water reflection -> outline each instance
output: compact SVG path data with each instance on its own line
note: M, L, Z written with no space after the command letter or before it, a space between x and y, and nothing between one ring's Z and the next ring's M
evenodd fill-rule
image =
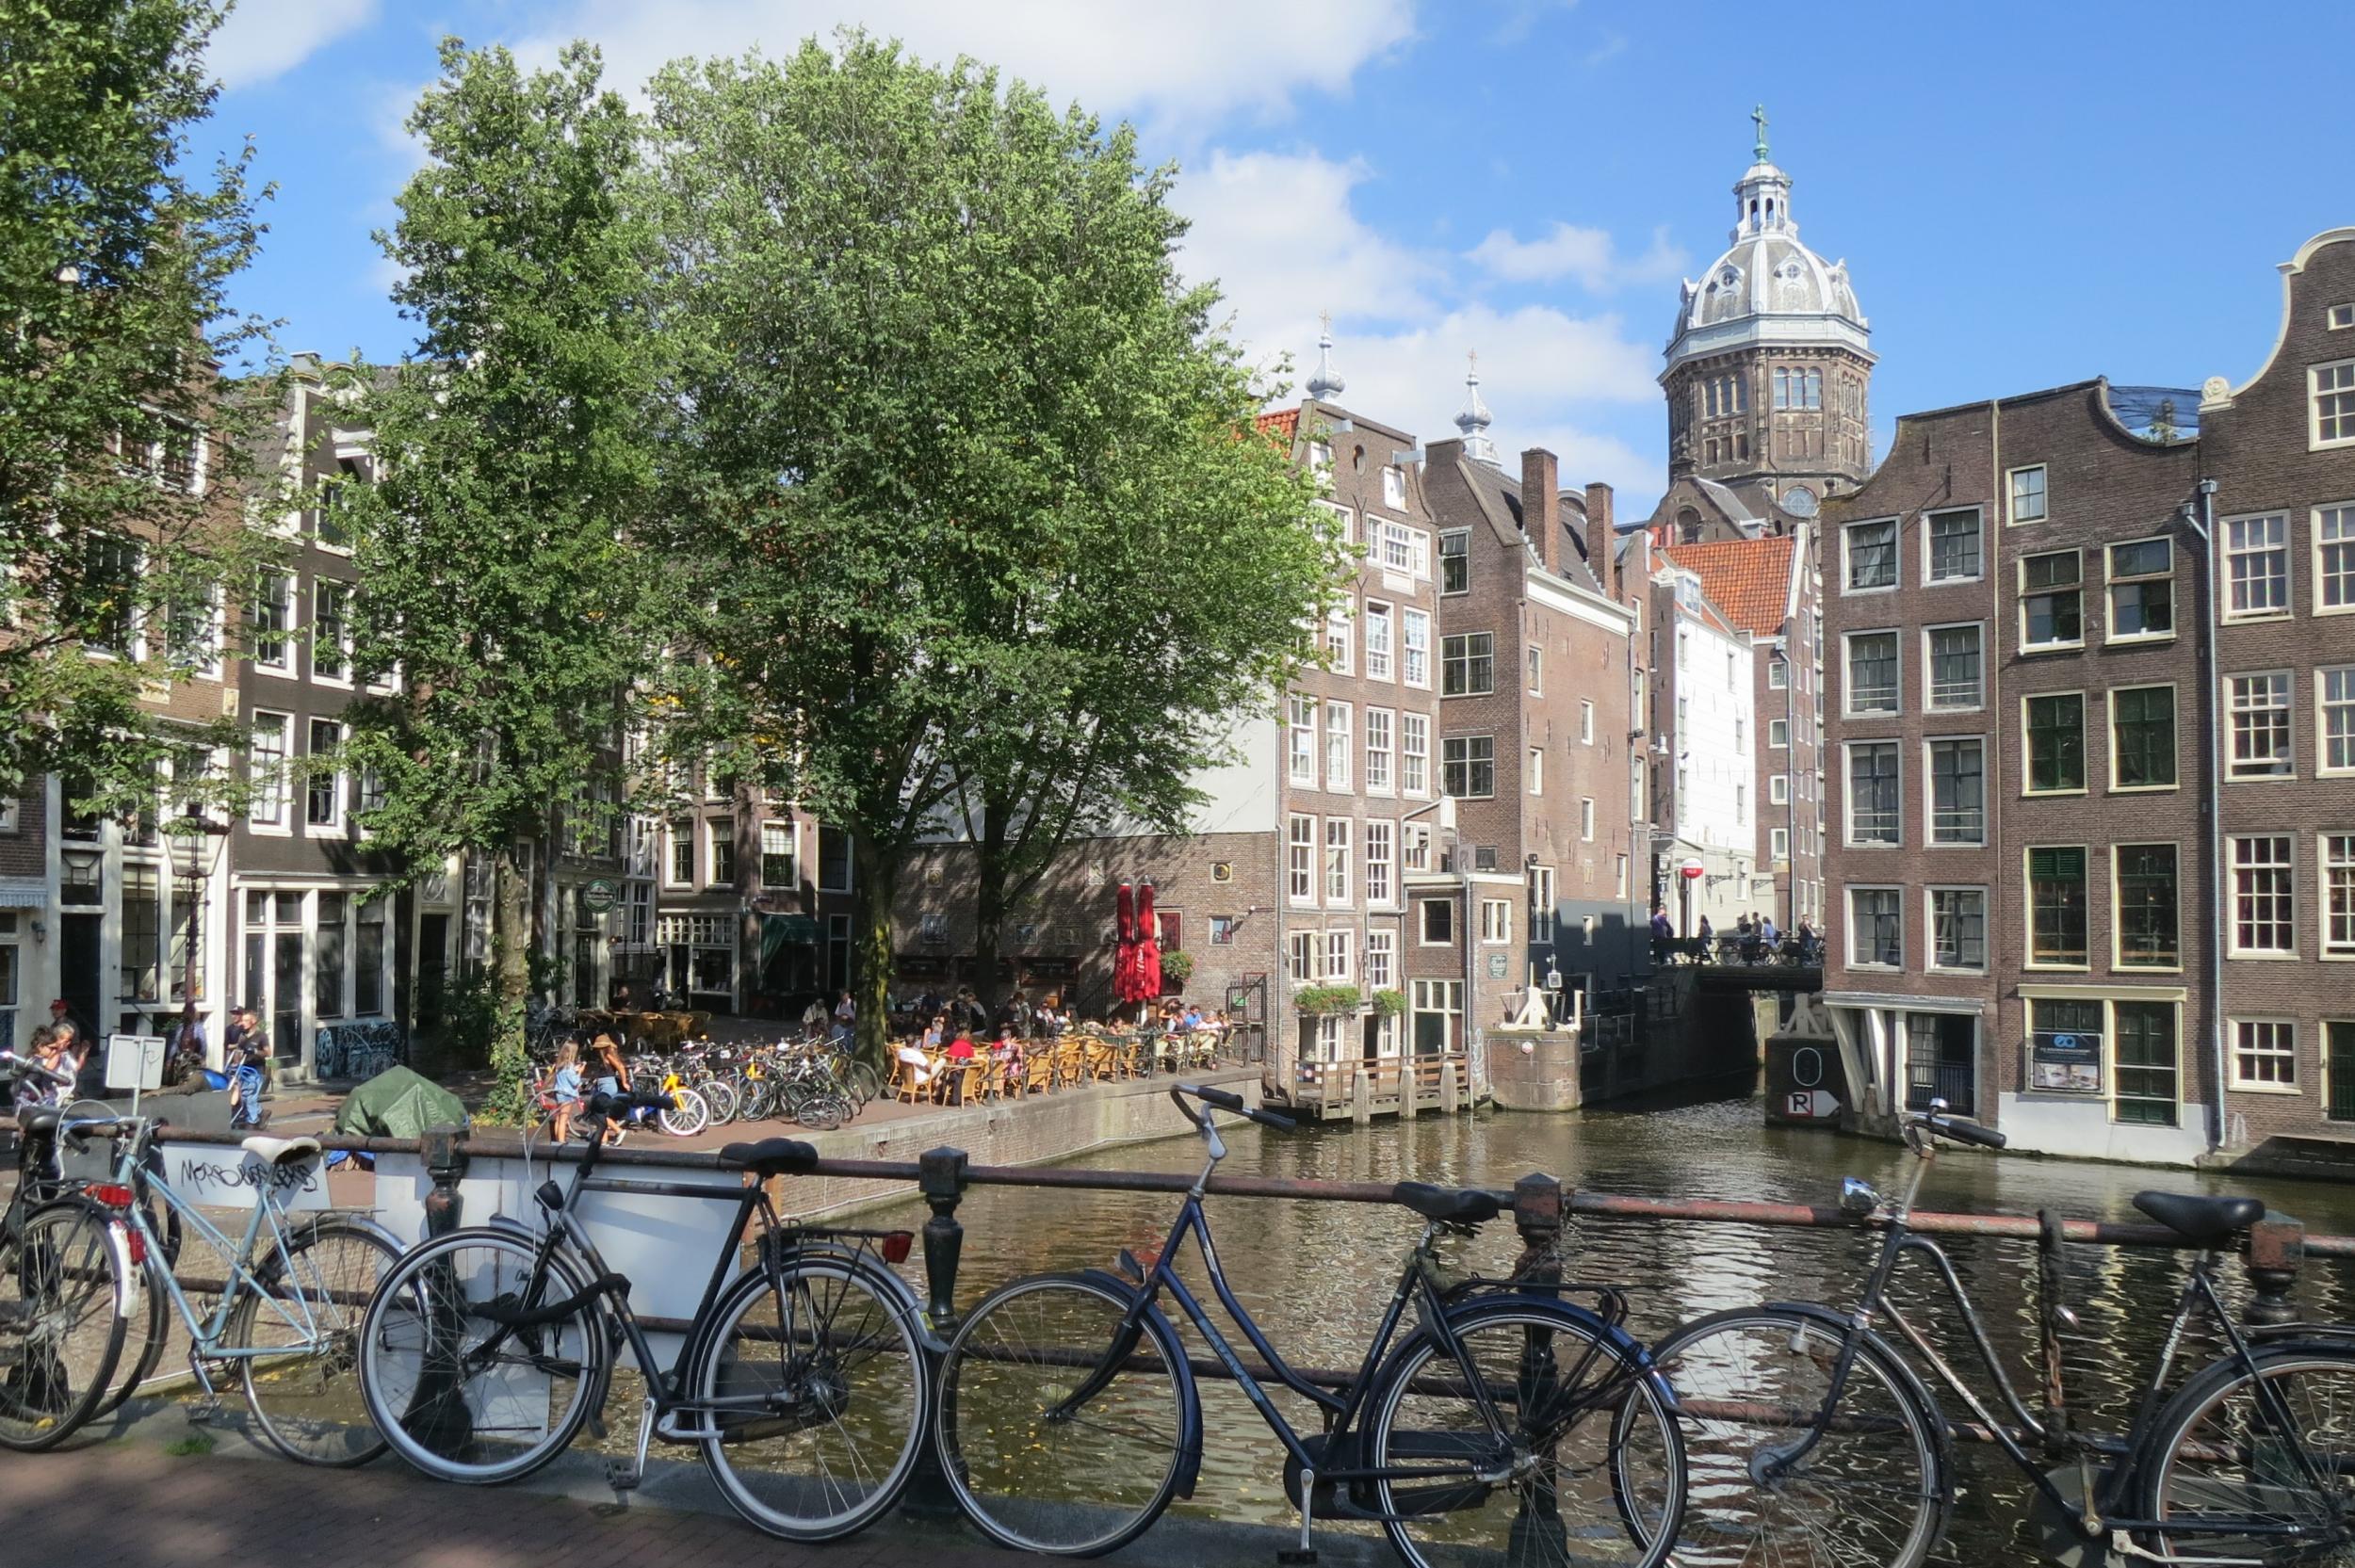
M1550 1117L1508 1114L1275 1135L1243 1123L1228 1129L1228 1172L1382 1182L1402 1179L1505 1186L1528 1171L1545 1171L1580 1188L1647 1196L1831 1203L1843 1174L1892 1189L1910 1157L1896 1146L1808 1130L1764 1129L1757 1099L1744 1096ZM1245 1305L1296 1366L1355 1367L1420 1223L1403 1209L1225 1198L1209 1205L1226 1273ZM1569 1253L1573 1274L1628 1287L1634 1331L1649 1338L1690 1316L1769 1299L1849 1302L1876 1243L1861 1234L1587 1220L1578 1224ZM2049 1207L2069 1218L2133 1220L2132 1193L2150 1186L2249 1193L2321 1232L2355 1232L2355 1189L2319 1183L2244 1180L2038 1158L1947 1153L1924 1187L1923 1207L2024 1214ZM1045 1191L976 1188L966 1199L960 1307L1009 1278L1051 1268L1107 1267L1122 1246L1144 1255L1160 1243L1176 1208L1170 1196ZM2064 1358L2077 1420L2121 1431L2184 1278L2183 1259L2169 1253L2079 1247L2070 1253L2068 1291L2081 1322ZM1280 1483L1281 1452L1240 1393L1205 1382L1209 1452L1193 1511L1280 1523L1291 1518ZM1948 1249L2020 1388L2034 1389L2035 1274L2032 1246L1958 1238ZM1963 1458L1962 1493L1944 1559L2026 1561L2022 1483L1998 1453L1973 1449ZM1951 1358L1968 1358L1967 1340L1910 1263L1892 1295ZM2296 1296L2307 1317L2334 1320L2354 1314L2345 1265L2310 1259ZM1176 1139L1088 1156L1077 1165L1189 1172L1200 1162L1195 1140ZM1510 1223L1501 1220L1454 1253L1463 1267L1502 1273L1519 1250ZM913 1202L876 1221L919 1225L925 1210ZM2237 1311L2247 1285L2235 1265L2223 1279ZM1286 1413L1313 1431L1313 1414L1304 1406ZM1196 1284L1199 1261L1188 1258L1179 1271Z

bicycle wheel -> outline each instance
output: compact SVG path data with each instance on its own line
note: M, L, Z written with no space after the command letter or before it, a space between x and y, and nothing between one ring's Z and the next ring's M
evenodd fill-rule
M674 1107L658 1112L658 1120L661 1130L670 1135L682 1138L693 1137L705 1130L710 1122L710 1110L701 1095L694 1090L683 1088L673 1092Z
M716 1125L724 1125L736 1120L741 1107L736 1091L723 1080L714 1079L698 1086L697 1091L708 1107L711 1123Z
M883 1093L882 1080L875 1068L867 1062L853 1059L838 1068L837 1075L853 1104L854 1116Z
M247 1404L269 1443L289 1459L324 1467L351 1467L370 1462L384 1451L386 1442L368 1415L358 1380L360 1328L376 1289L400 1260L400 1251L389 1237L370 1226L325 1218L296 1228L283 1250L265 1263L247 1285L223 1333L224 1347L247 1352L237 1357Z
M1655 1363L1678 1398L1689 1492L1675 1554L1680 1568L1800 1568L1822 1563L1916 1568L1942 1533L1949 1503L1949 1466L1943 1423L1901 1362L1876 1338L1860 1343L1830 1427L1784 1472L1762 1483L1750 1466L1760 1453L1796 1445L1825 1403L1843 1339L1843 1324L1804 1314L1758 1307L1715 1314L1682 1326L1653 1346Z
M912 1476L931 1415L932 1394L914 1304L895 1279L849 1255L806 1255L784 1262L781 1285L763 1269L746 1273L715 1306L686 1380L690 1400L706 1402L695 1417L719 1434L702 1444L705 1462L720 1490L749 1521L772 1535L797 1542L827 1542L855 1533L893 1506Z
M2179 1560L2341 1565L2355 1563L2355 1355L2338 1346L2309 1344L2259 1351L2255 1374L2230 1361L2217 1363L2187 1382L2161 1414L2144 1455L2145 1518L2174 1527L2141 1545Z
M567 1258L556 1253L534 1285L537 1248L521 1237L486 1228L457 1231L410 1250L379 1285L362 1325L361 1384L367 1414L395 1451L419 1470L438 1479L473 1484L499 1483L527 1476L561 1453L603 1399L613 1363L596 1297L586 1297L586 1281ZM551 1320L512 1327L516 1315L553 1312Z
M1059 1555L1094 1556L1116 1549L1145 1532L1166 1508L1178 1485L1187 1412L1175 1338L1149 1322L1129 1346L1114 1344L1131 1298L1124 1289L1080 1276L1049 1275L1017 1281L987 1296L960 1325L942 1362L935 1425L936 1447L952 1490L975 1525L1008 1547ZM1062 1409L1117 1351L1112 1376L1070 1411Z
M1463 1476L1375 1480L1374 1489L1393 1548L1414 1568L1581 1563L1585 1568L1657 1568L1676 1544L1671 1528L1683 1505L1684 1474L1680 1436L1666 1398L1632 1360L1600 1340L1592 1320L1547 1301L1480 1304L1449 1319L1466 1355L1465 1365L1428 1334L1419 1334L1392 1357L1364 1436L1373 1467L1463 1467ZM1474 1396L1469 1366L1505 1430L1500 1434ZM1501 1469L1507 1479L1492 1483L1475 1478ZM1545 1435L1574 1413L1567 1429Z
M97 1204L69 1198L31 1211L15 1233L0 1239L0 1447L37 1452L62 1441L92 1417L109 1391L109 1382L122 1350L131 1305L129 1250L120 1222Z
M819 1090L811 1093L799 1108L796 1119L801 1125L816 1130L832 1130L839 1127L852 1112L846 1097L832 1090Z
M162 1276L169 1266L151 1250L143 1265L133 1271L135 1300L127 1324L124 1343L109 1380L108 1390L91 1418L99 1420L116 1412L147 1380L156 1366L171 1333L171 1308Z

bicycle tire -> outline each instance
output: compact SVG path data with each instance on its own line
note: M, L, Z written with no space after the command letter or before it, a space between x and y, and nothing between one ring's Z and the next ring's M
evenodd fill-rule
M1750 1465L1762 1447L1794 1443L1828 1393L1828 1377L1848 1326L1838 1316L1775 1305L1717 1312L1679 1327L1651 1346L1654 1364L1678 1397L1689 1496L1674 1555L1681 1568L1795 1568L1821 1562L1917 1568L1942 1536L1952 1506L1953 1466L1944 1422L1933 1400L1900 1357L1876 1335L1860 1339L1832 1430L1827 1431L1787 1474L1762 1485Z
M34 1208L0 1242L0 1447L33 1453L57 1446L91 1419L106 1398L124 1343L130 1311L130 1252L123 1225L95 1203L68 1197Z
M1115 1413L1121 1419L1050 1419L1051 1413L1113 1349L1113 1335L1134 1299L1125 1288L1084 1275L1058 1274L1017 1280L986 1296L961 1323L942 1360L934 1416L935 1451L959 1503L975 1526L1007 1547L1061 1556L1094 1557L1115 1550L1145 1533L1167 1508L1179 1483L1188 1417L1180 1349L1165 1324L1148 1316L1121 1369L1085 1408ZM1097 1434L1096 1453L1073 1453L1058 1433Z
M126 1331L125 1342L110 1379L110 1388L91 1419L103 1419L117 1411L153 1374L171 1334L171 1307L161 1277L169 1266L151 1251L143 1265L135 1270L136 1289L145 1306L135 1305Z
M1549 1301L1523 1299L1476 1302L1450 1313L1447 1323L1470 1356L1493 1401L1511 1404L1536 1334L1559 1336L1546 1346L1558 1367L1592 1366L1609 1401L1578 1419L1557 1443L1551 1462L1520 1451L1525 1429L1496 1449L1486 1412L1464 1393L1469 1386L1459 1365L1433 1334L1419 1332L1389 1355L1363 1438L1372 1468L1433 1466L1460 1460L1467 1467L1464 1480L1375 1479L1372 1486L1393 1550L1413 1568L1449 1568L1493 1561L1581 1563L1598 1568L1658 1568L1677 1546L1675 1528L1685 1503L1682 1444L1669 1400L1637 1355L1614 1343L1592 1317ZM1601 1447L1574 1461L1563 1458L1560 1443L1600 1435ZM1515 1476L1502 1485L1482 1482L1475 1474L1499 1463L1510 1463ZM1576 1523L1560 1515L1573 1499L1584 1511ZM1545 1555L1554 1529L1561 1531L1561 1550ZM1484 1350L1501 1359L1502 1371L1491 1371ZM1426 1378L1436 1359L1443 1369Z
M2292 1527L2314 1534L2287 1538L2329 1543L2331 1551L2295 1550L2280 1533L2249 1534L2180 1528L2157 1536L2157 1551L2187 1560L2233 1559L2338 1564L2355 1557L2355 1496L2348 1485L2355 1469L2355 1436L2329 1406L2318 1412L2299 1389L2328 1378L2339 1412L2355 1394L2355 1349L2327 1341L2263 1347L2255 1351L2254 1373L2233 1358L2213 1363L2187 1382L2164 1407L2141 1453L2143 1517L2161 1524L2202 1517ZM2336 1481L2335 1492L2316 1489L2305 1467L2310 1461ZM2279 1417L2288 1415L2299 1443L2285 1445L2279 1436ZM2317 1454L2305 1444L2333 1434L2339 1445Z
M847 1098L833 1091L822 1091L813 1094L804 1101L797 1113L796 1120L801 1125L816 1130L832 1130L839 1127L851 1113Z
M923 1354L924 1333L917 1304L896 1277L852 1253L818 1252L783 1260L778 1279L759 1268L745 1273L723 1294L703 1325L685 1385L693 1400L762 1393L787 1406L765 1421L706 1410L695 1417L717 1433L701 1444L704 1461L720 1491L750 1524L781 1539L809 1544L842 1539L862 1529L895 1505L915 1472L932 1419L933 1384ZM769 1375L760 1366L772 1348L791 1345L790 1354ZM775 1312L765 1335L745 1331L766 1305ZM869 1439L879 1439L874 1461L860 1452ZM843 1317L857 1297L855 1321ZM848 1461L837 1479L833 1459Z
M480 1350L495 1327L477 1310L487 1303L517 1306L576 1301L589 1282L561 1252L548 1257L548 1274L525 1301L538 1255L535 1244L503 1230L481 1227L456 1231L412 1248L379 1286L363 1324L360 1371L366 1411L396 1454L435 1479L466 1484L499 1484L527 1477L562 1453L604 1399L615 1360L598 1297L582 1301L559 1321L503 1336L498 1359L450 1382L451 1371ZM453 1320L464 1338L453 1348L428 1329L430 1319ZM551 1409L534 1416L535 1392ZM485 1431L501 1434L498 1442L484 1442Z
M674 1137L684 1138L694 1137L706 1129L711 1120L709 1107L695 1090L683 1088L673 1091L674 1107L658 1112L658 1123L662 1131Z
M361 1323L376 1288L401 1260L401 1251L389 1236L374 1226L330 1216L298 1225L245 1289L223 1332L223 1345L246 1350L280 1346L286 1353L267 1360L248 1354L236 1358L247 1406L270 1445L290 1460L321 1467L349 1468L369 1463L384 1452L387 1442L369 1416L357 1380ZM292 1310L278 1304L281 1299L297 1302Z
M882 1078L871 1065L864 1061L853 1059L839 1069L838 1075L853 1103L854 1117L883 1093Z
M714 1079L698 1086L697 1091L708 1107L712 1125L726 1125L736 1121L741 1108L739 1100L734 1090L723 1080Z

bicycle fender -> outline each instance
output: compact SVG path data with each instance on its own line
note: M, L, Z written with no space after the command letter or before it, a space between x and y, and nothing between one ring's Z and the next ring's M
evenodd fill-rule
M1950 1447L1949 1427L1935 1395L1915 1371L1908 1357L1902 1354L1876 1330L1866 1328L1863 1340L1884 1354L1885 1363L1903 1379L1905 1392L1928 1417L1933 1439L1943 1450ZM1850 1328L1849 1317L1821 1303L1786 1301L1765 1303L1771 1311L1803 1317L1818 1323L1836 1334L1844 1335Z
M912 1324L920 1350L934 1358L946 1353L947 1344L936 1333L916 1292L900 1274L858 1249L818 1237L809 1237L793 1244L777 1247L776 1257L780 1269L805 1257L818 1257L859 1269L863 1275L889 1285L894 1301Z
M1577 1321L1648 1382L1669 1412L1677 1411L1676 1396L1654 1362L1648 1348L1620 1327L1608 1324L1600 1316L1584 1307L1551 1296L1543 1298ZM1523 1308L1528 1302L1508 1297L1485 1297L1448 1312L1447 1320L1451 1327L1472 1324L1484 1317ZM1418 1337L1429 1339L1429 1330L1418 1330Z
M1158 1335L1171 1362L1180 1392L1181 1427L1176 1497L1192 1498L1197 1482L1204 1443L1199 1398L1193 1370L1176 1331L1157 1301L1146 1305L1142 1331ZM1140 1293L1137 1286L1114 1272L1090 1268L1078 1271L1080 1278L1114 1292L1133 1303Z

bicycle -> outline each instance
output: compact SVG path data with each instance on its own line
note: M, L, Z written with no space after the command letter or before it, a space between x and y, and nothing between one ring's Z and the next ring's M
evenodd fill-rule
M934 1441L952 1490L975 1525L1006 1546L1058 1555L1096 1556L1136 1540L1177 1497L1194 1493L1204 1432L1194 1370L1158 1298L1173 1300L1286 1450L1286 1492L1301 1515L1300 1547L1283 1560L1309 1563L1318 1515L1380 1523L1399 1556L1415 1568L1579 1560L1622 1568L1653 1568L1665 1559L1683 1503L1682 1452L1667 1389L1623 1325L1624 1301L1614 1287L1474 1278L1443 1282L1436 1252L1439 1237L1472 1234L1504 1206L1496 1193L1401 1182L1392 1198L1425 1220L1356 1374L1338 1394L1288 1365L1238 1301L1221 1268L1202 1201L1225 1149L1211 1107L1282 1131L1294 1123L1219 1089L1178 1083L1169 1096L1205 1142L1207 1156L1159 1253L1146 1264L1123 1251L1114 1272L1093 1269L1019 1279L984 1297L951 1336L941 1368ZM1187 1237L1195 1240L1214 1297L1264 1368L1250 1368L1173 1269ZM1324 1431L1303 1436L1273 1404L1263 1375L1313 1405ZM1567 1293L1595 1298L1593 1310L1562 1299Z
M0 1217L0 1447L29 1452L53 1447L104 1411L125 1341L132 1310L133 1249L128 1230L113 1210L94 1197L74 1192L59 1163L65 1112L61 1107L26 1106L17 1111L17 1182ZM73 1077L0 1050L0 1066L71 1089Z
M727 1145L720 1158L754 1179L736 1188L599 1176L603 1142L593 1134L568 1186L552 1177L537 1188L543 1235L508 1219L427 1239L403 1256L367 1314L360 1377L370 1412L405 1462L438 1480L490 1485L525 1478L560 1455L605 1401L624 1347L645 1382L633 1464L613 1475L617 1491L637 1485L651 1439L697 1447L721 1493L755 1527L789 1541L820 1542L853 1534L893 1506L914 1471L932 1406L923 1353L933 1345L913 1292L886 1265L905 1260L912 1233L785 1225L771 1204L764 1178L811 1170L818 1156L808 1144L779 1139ZM607 1266L577 1210L590 1191L737 1203L737 1213L674 1361L665 1369L631 1305L631 1282ZM597 1128L618 1114L659 1107L660 1095L595 1095L585 1109ZM761 1220L752 1266L736 1269L754 1217Z
M2124 1437L2077 1430L2065 1400L2059 1334L2076 1321L2061 1299L2061 1222L2043 1215L2038 1322L2044 1412L2033 1414L2014 1389L1952 1264L1936 1243L1911 1232L1908 1216L1941 1139L2001 1149L2005 1137L1932 1103L1903 1124L1917 1165L1894 1203L1854 1177L1843 1184L1840 1208L1857 1221L1884 1226L1884 1239L1854 1309L1786 1301L1714 1314L1680 1328L1655 1346L1655 1358L1681 1401L1693 1495L1675 1557L1681 1568L1762 1568L1827 1562L1914 1568L1940 1539L1956 1498L1950 1430L1930 1389L1873 1325L1885 1317L2035 1489L2048 1546L2061 1554L2115 1544L2120 1554L2182 1565L2347 1562L2355 1552L2355 1433L2318 1453L2313 1444L2333 1435L2327 1415L2301 1397L2313 1373L2326 1396L2355 1397L2355 1330L2305 1325L2242 1331L2225 1309L2213 1276L2224 1242L2264 1214L2258 1200L2145 1191L2133 1200L2141 1212L2201 1246ZM1997 1415L1886 1295L1892 1274L1908 1253L1927 1258L2011 1420ZM2229 1349L2165 1396L2184 1332L2201 1315L2214 1320Z

